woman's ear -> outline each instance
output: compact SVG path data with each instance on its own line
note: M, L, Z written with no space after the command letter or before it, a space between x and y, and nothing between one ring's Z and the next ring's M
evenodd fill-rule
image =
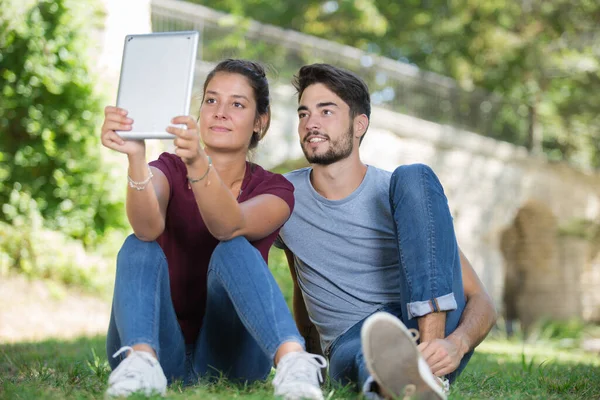
M256 118L253 131L259 133L259 139L260 137L261 139L264 134L263 129L267 126L267 122L269 117L268 113L263 115L261 115L257 118Z

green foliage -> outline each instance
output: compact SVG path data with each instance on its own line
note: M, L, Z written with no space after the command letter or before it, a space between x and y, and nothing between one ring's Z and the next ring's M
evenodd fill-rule
M598 241L600 244L600 223L586 219L580 218L574 218L562 224L558 229L559 235L563 236L567 236L576 237L584 239L591 241Z
M586 325L582 320L574 318L568 321L559 321L545 320L540 322L535 329L536 331L533 335L539 340L544 340L548 341L553 340L561 340L565 339L570 340L578 340L582 338L586 329Z
M21 207L15 214L11 224L0 221L0 276L5 276L13 272L18 272L32 278L47 279L83 289L101 295L108 295L114 273L114 256L117 250L116 243L121 243L124 235L121 231L107 231L103 245L94 253L86 250L81 241L71 238L63 233L50 230L43 227L43 219L35 207L35 202L27 193L13 194L13 202L18 202ZM108 248L105 253L112 253L111 257L100 254L100 250Z
M225 0L218 2L206 0L189 0L243 17L332 40L417 66L422 69L454 78L465 92L453 91L445 93L440 88L438 102L427 104L432 113L421 117L443 123L448 116L436 109L452 108L452 113L456 113L479 133L535 148L541 147L551 160L566 160L582 166L600 167L600 56L597 25L600 18L600 2L593 0L573 1L565 0L515 2L510 1L480 2L469 0L454 0L445 2L356 0L307 1L283 0L276 2L268 0ZM395 88L399 103L410 104L420 100L430 88L401 87ZM236 56L255 56L260 46L247 45ZM277 45L273 43L269 50L256 59L269 60L278 54ZM475 88L482 88L499 96L497 100L483 99ZM338 63L368 77L370 69ZM319 62L320 56L299 54L302 62ZM382 89L375 86L368 80L374 94ZM471 95L473 102L462 99Z
M91 30L96 20L95 3L72 0L33 0L25 2L14 0L3 0L0 21L0 137L0 221L12 223L23 213L21 199L28 198L28 207L39 209L48 226L89 243L93 242L97 235L110 227L125 227L123 212L124 190L116 187L108 165L102 162L100 152L99 127L101 112L101 99L94 88L97 84L89 67L88 53Z
M293 284L285 254L282 250L273 246L270 250L269 255L269 268L283 294L289 309L292 310Z
M86 362L89 369L92 373L95 376L101 381L107 381L111 371L109 364L105 357L99 357L96 352L96 348L92 348L91 351L92 355L92 359Z
M271 172L283 174L288 172L302 168L308 167L310 165L307 161L305 157L299 157L301 158L288 160L270 169Z

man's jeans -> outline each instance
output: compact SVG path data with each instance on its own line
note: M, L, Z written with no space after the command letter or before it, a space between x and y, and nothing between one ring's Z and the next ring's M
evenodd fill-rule
M198 378L224 376L233 381L250 382L265 379L270 372L277 349L284 342L293 341L304 344L279 288L260 253L245 238L239 237L219 244L212 254L207 277L207 304L201 331L195 344L186 346L171 299L168 267L165 255L157 242L144 242L131 235L126 240L118 255L114 295L107 341L107 353L111 368L115 369L123 358L113 359L111 355L122 346L131 346L135 344L147 344L156 351L161 365L169 381L182 380L187 384L196 382Z
M433 171L427 166L419 164L398 167L392 175L390 187L390 202L395 224L401 272L400 281L401 304L390 304L382 307L381 311L386 311L398 316L408 328L418 328L417 318L432 312L446 311L446 336L456 329L465 306L460 259L451 216L442 186ZM369 375L363 359L360 336L363 320L352 327L333 342L329 350L330 367L329 372L332 379L343 384L354 382L362 388ZM473 353L469 353L462 360L457 370L447 376L452 383L465 366Z

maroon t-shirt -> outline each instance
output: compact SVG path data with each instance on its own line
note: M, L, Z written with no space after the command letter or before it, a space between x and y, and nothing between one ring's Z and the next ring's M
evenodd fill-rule
M212 253L219 242L207 229L201 216L192 191L188 184L186 166L178 156L165 152L160 155L158 160L149 163L162 171L168 180L170 187L170 191L164 231L157 240L166 256L169 269L171 295L173 304L187 344L196 341L202 322L205 311L207 286L207 270ZM262 194L272 194L284 199L292 212L294 206L293 185L281 175L272 173L255 164L248 162L241 188L241 194L238 199L239 203ZM279 229L264 238L251 243L257 248L267 263L269 249L278 235Z

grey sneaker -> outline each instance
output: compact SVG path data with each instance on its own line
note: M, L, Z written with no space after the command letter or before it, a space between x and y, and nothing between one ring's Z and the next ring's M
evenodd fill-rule
M324 357L306 352L291 352L282 357L278 363L275 376L273 380L273 385L275 389L274 396L280 396L287 400L298 400L302 399L319 400L323 400L322 392L319 385L324 381L321 374L321 369L326 367L327 363Z
M382 391L382 395L389 398L431 400L445 400L446 396L438 379L433 374L418 350L415 343L417 339L399 319L388 313L382 312L377 312L366 319L361 331L361 338L363 353L366 365L371 375Z
M147 396L155 394L165 395L167 386L167 380L161 367L157 359L148 352L134 350L128 346L124 346L112 356L115 357L126 351L130 351L130 353L109 376L109 386L104 397L108 398L124 396L124 398L134 393L141 393Z

